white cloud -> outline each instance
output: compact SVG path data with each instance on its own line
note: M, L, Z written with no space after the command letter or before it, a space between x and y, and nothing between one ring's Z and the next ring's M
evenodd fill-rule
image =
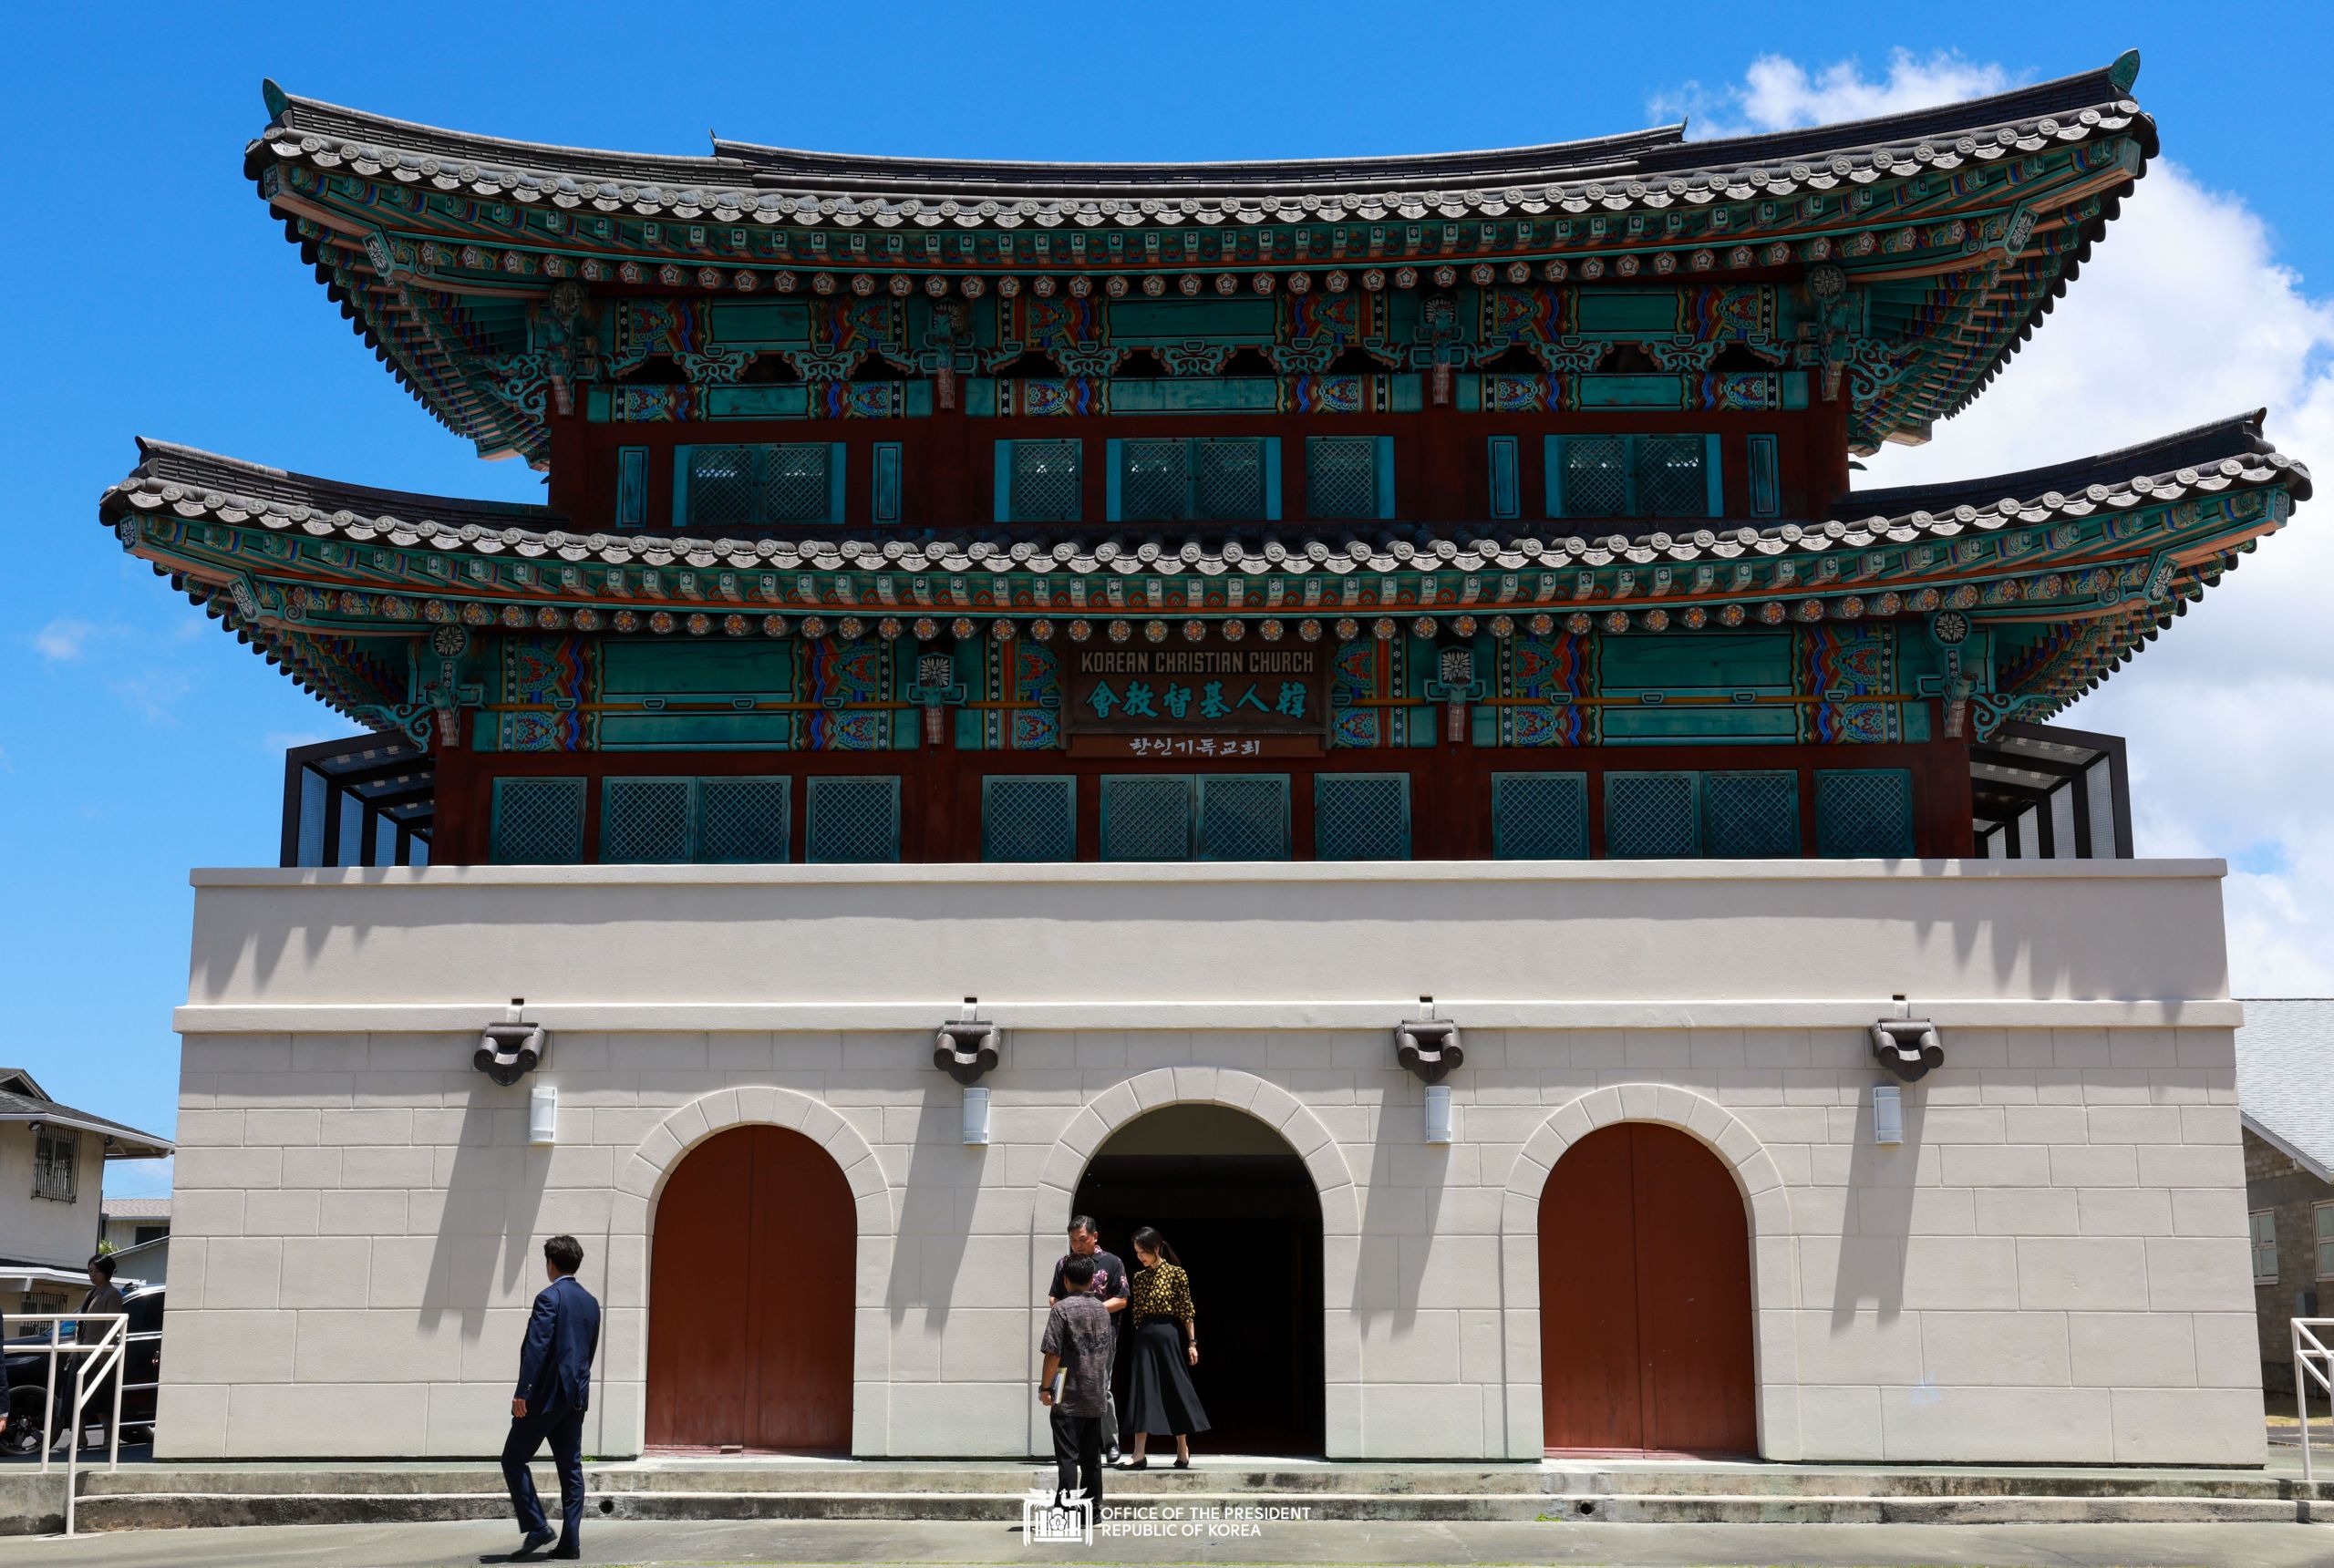
M1650 108L1658 119L1687 119L1689 135L1699 139L1776 130L1882 116L2005 91L2025 79L1995 64L1971 62L1952 50L1920 57L1900 47L1891 53L1886 75L1875 80L1865 77L1854 57L1827 65L1812 72L1797 61L1777 55L1760 56L1748 69L1743 82L1711 89L1696 81L1654 99Z
M108 629L95 623L68 616L59 616L53 619L33 634L34 648L50 662L72 662L81 657L91 643Z
M2239 995L2334 995L2334 823L2322 806L2324 780L2334 777L2334 666L2312 650L2318 587L2334 572L2334 300L2312 294L2298 273L2277 260L2270 230L2239 195L2210 190L2175 161L2155 160L2066 294L1969 411L1939 426L1926 448L1885 448L1859 481L1871 486L1983 475L2100 452L2266 405L2268 434L2283 450L2316 465L2329 489L2153 645L2059 722L2124 735L2132 746L2136 847L2142 855L2223 855L2233 862L2226 892L2233 984ZM1823 122L2014 86L2011 74L1950 56L1918 60L1899 53L1883 81L1864 78L1852 62L1811 72L1789 60L1763 59L1722 100L1756 129Z

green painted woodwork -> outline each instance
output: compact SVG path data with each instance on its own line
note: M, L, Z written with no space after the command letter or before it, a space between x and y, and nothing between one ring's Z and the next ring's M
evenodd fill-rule
M1073 861L1077 858L1076 779L1069 776L1003 775L983 779L983 860L991 862L1047 862Z
M1512 860L1586 860L1591 851L1587 779L1583 773L1494 773L1492 782L1493 858Z
M1410 776L1407 774L1320 773L1316 775L1315 859L1327 861L1409 859L1411 852Z

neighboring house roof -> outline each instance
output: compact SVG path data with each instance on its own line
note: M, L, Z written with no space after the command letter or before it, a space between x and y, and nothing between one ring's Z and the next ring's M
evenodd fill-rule
M2334 1063L2334 998L2244 999L2246 1022L2236 1033L2238 1096L2244 1127L2293 1159L2321 1181L2334 1182L2334 1082L2329 1082L2328 1068Z
M47 1098L22 1069L0 1069L0 1122L36 1122L98 1134L107 1140L105 1154L108 1159L157 1158L172 1154L175 1147L170 1141L102 1117L60 1104Z
M171 1199L168 1197L137 1199L131 1198L108 1199L104 1205L104 1213L107 1220L168 1220L171 1213Z

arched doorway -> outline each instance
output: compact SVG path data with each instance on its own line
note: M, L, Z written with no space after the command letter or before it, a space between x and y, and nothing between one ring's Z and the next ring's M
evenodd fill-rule
M802 1451L847 1451L851 1434L856 1230L853 1200L843 1174L822 1148L798 1131L754 1124L719 1132L686 1155L665 1186L654 1216L648 1312L645 1439L652 1448Z
M1176 1104L1155 1109L1118 1129L1090 1160L1076 1191L1073 1211L1095 1217L1106 1247L1137 1268L1128 1237L1143 1224L1160 1229L1189 1270L1203 1359L1192 1376L1213 1427L1198 1442L1203 1452L1312 1456L1324 1450L1322 1224L1318 1195L1303 1160L1270 1127L1242 1111L1213 1104ZM1121 1357L1119 1383L1123 1397L1126 1365Z
M1724 1162L1692 1136L1673 1128L1625 1121L1590 1133L1564 1151L1543 1189L1539 1216L1544 1441L1551 1451L1643 1451L1749 1456L1757 1450L1749 1234L1744 1201Z

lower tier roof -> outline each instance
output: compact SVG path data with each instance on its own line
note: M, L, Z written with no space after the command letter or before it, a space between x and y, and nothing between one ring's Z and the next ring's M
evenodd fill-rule
M2090 688L2308 498L2308 470L2267 444L2258 411L2064 465L1947 485L1852 492L1828 518L1775 524L1612 521L1605 535L1524 531L1515 521L1466 525L1290 525L1089 534L1005 526L957 532L870 527L830 537L573 532L556 511L353 486L144 439L139 467L101 498L100 517L137 553L341 713L383 729L409 723L408 648L444 627L685 636L1054 634L1113 622L1319 622L1339 634L1595 633L1608 635L1834 620L1945 617L2028 631L1990 701L2000 717L2046 717Z

